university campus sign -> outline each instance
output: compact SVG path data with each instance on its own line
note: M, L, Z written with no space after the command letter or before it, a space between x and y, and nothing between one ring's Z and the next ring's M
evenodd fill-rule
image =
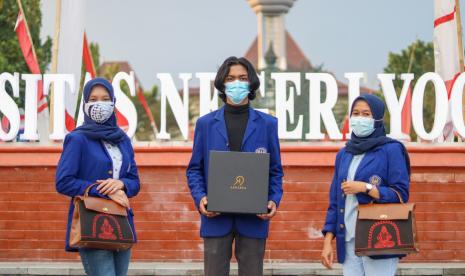
M275 114L278 119L279 138L284 139L299 139L304 136L308 140L321 140L326 136L322 131L322 122L331 140L341 140L343 136L336 122L333 109L338 99L338 89L336 79L329 73L305 73L305 81L309 81L309 133L303 133L303 114L295 114L294 101L296 95L301 95L301 73L276 72L270 76L275 83ZM8 142L17 138L20 127L20 109L12 98L18 98L20 80L25 83L24 131L20 136L20 140L40 141L37 128L37 96L38 84L42 82L44 94L49 95L51 83L54 87L53 108L53 127L48 135L51 140L63 140L67 132L65 126L65 100L68 94L77 94L76 81L72 74L22 74L5 72L0 75L0 113L7 117L11 125L7 132L0 128L0 139ZM444 81L437 73L426 73L418 79L412 92L411 107L413 128L419 138L432 141L443 135L443 130L447 123L451 122L458 134L465 138L465 130L462 99L465 82L465 74L463 73L457 77L449 95ZM159 130L155 138L159 140L170 140L171 136L167 129L167 107L171 107L176 122L184 139L188 140L189 120L189 83L195 76L200 82L199 111L201 116L219 108L217 92L212 91L211 82L215 77L215 73L182 73L177 76L178 80L169 73L160 73L156 75L160 82L161 115ZM406 135L402 133L401 114L410 85L414 78L414 74L402 74L398 77L404 82L399 98L396 93L393 82L396 77L394 74L377 74L390 116L390 137L404 139ZM135 134L137 125L137 113L134 105L126 94L121 90L120 81L128 83L130 95L135 96L135 80L134 73L118 72L112 80L115 91L116 107L129 122L127 133L131 137ZM423 119L423 102L427 83L434 85L436 102L433 128L429 132L425 129ZM345 73L345 77L348 81L348 90L349 106L360 93L360 81L364 77L364 73ZM80 106L77 125L83 124L82 108ZM182 94L176 86L176 81L181 81L183 86ZM7 82L12 87L12 96L6 90ZM326 96L322 99L322 87L323 83L326 88ZM287 90L288 82L295 84L293 88ZM259 92L265 97L263 84ZM287 129L290 123L297 126L292 129ZM264 82L264 72L260 76L262 85ZM88 73L85 82L91 79Z

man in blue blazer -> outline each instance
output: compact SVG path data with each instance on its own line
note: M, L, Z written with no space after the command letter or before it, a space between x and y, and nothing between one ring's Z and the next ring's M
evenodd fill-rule
M196 206L201 214L201 223L200 234L204 241L204 267L206 276L218 276L229 275L230 261L232 254L232 245L235 240L235 254L239 267L239 276L249 275L258 276L263 274L263 261L266 241L269 229L269 220L275 215L282 196L282 180L283 174L280 155L280 148L277 129L277 121L274 117L255 110L249 106L249 101L254 99L260 83L255 70L249 61L244 58L229 57L219 69L215 81L215 86L225 104L222 108L199 118L196 124L193 150L191 159L186 172L189 187ZM269 198L268 207L271 212L267 214L247 215L243 214L221 214L207 211L207 181L209 162L209 154L210 150L221 151L262 152L270 153L269 182Z

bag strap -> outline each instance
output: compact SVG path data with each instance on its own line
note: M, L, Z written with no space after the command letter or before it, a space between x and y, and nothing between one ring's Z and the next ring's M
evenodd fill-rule
M404 202L399 192L393 188L389 188L392 190L396 193L400 201L400 203L402 203L403 205Z

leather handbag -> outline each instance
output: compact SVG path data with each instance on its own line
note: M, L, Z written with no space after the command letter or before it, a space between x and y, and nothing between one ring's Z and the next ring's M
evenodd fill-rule
M90 189L97 184L91 184L85 191L84 196L78 196L74 198L74 209L71 226L69 242L71 247L86 248L116 250L125 250L131 248L135 241L132 229L128 219L127 209L112 200L95 197L90 197L88 194Z
M403 203L401 196L395 191L399 197L401 203L373 204L359 205L355 236L355 255L360 256L395 255L415 253L419 252L417 237L414 211L415 207L415 203Z

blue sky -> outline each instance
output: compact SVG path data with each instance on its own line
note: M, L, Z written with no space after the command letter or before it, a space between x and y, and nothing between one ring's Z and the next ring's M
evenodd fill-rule
M245 0L203 0L199 1L187 0L135 0L131 1L114 0L110 1L87 1L86 28L89 41L100 43L102 61L124 60L129 61L146 90L157 83L156 73L205 72L214 72L225 58L231 55L243 56L257 34L257 18ZM368 87L377 88L376 74L382 72L389 52L399 52L417 38L431 42L433 29L433 0L352 0L297 0L286 17L286 27L313 65L324 64L324 68L335 73L342 81L344 72L366 72L368 77ZM42 36L53 35L55 8L55 0L43 0L42 6L43 14ZM465 8L465 1L461 1L461 6Z

